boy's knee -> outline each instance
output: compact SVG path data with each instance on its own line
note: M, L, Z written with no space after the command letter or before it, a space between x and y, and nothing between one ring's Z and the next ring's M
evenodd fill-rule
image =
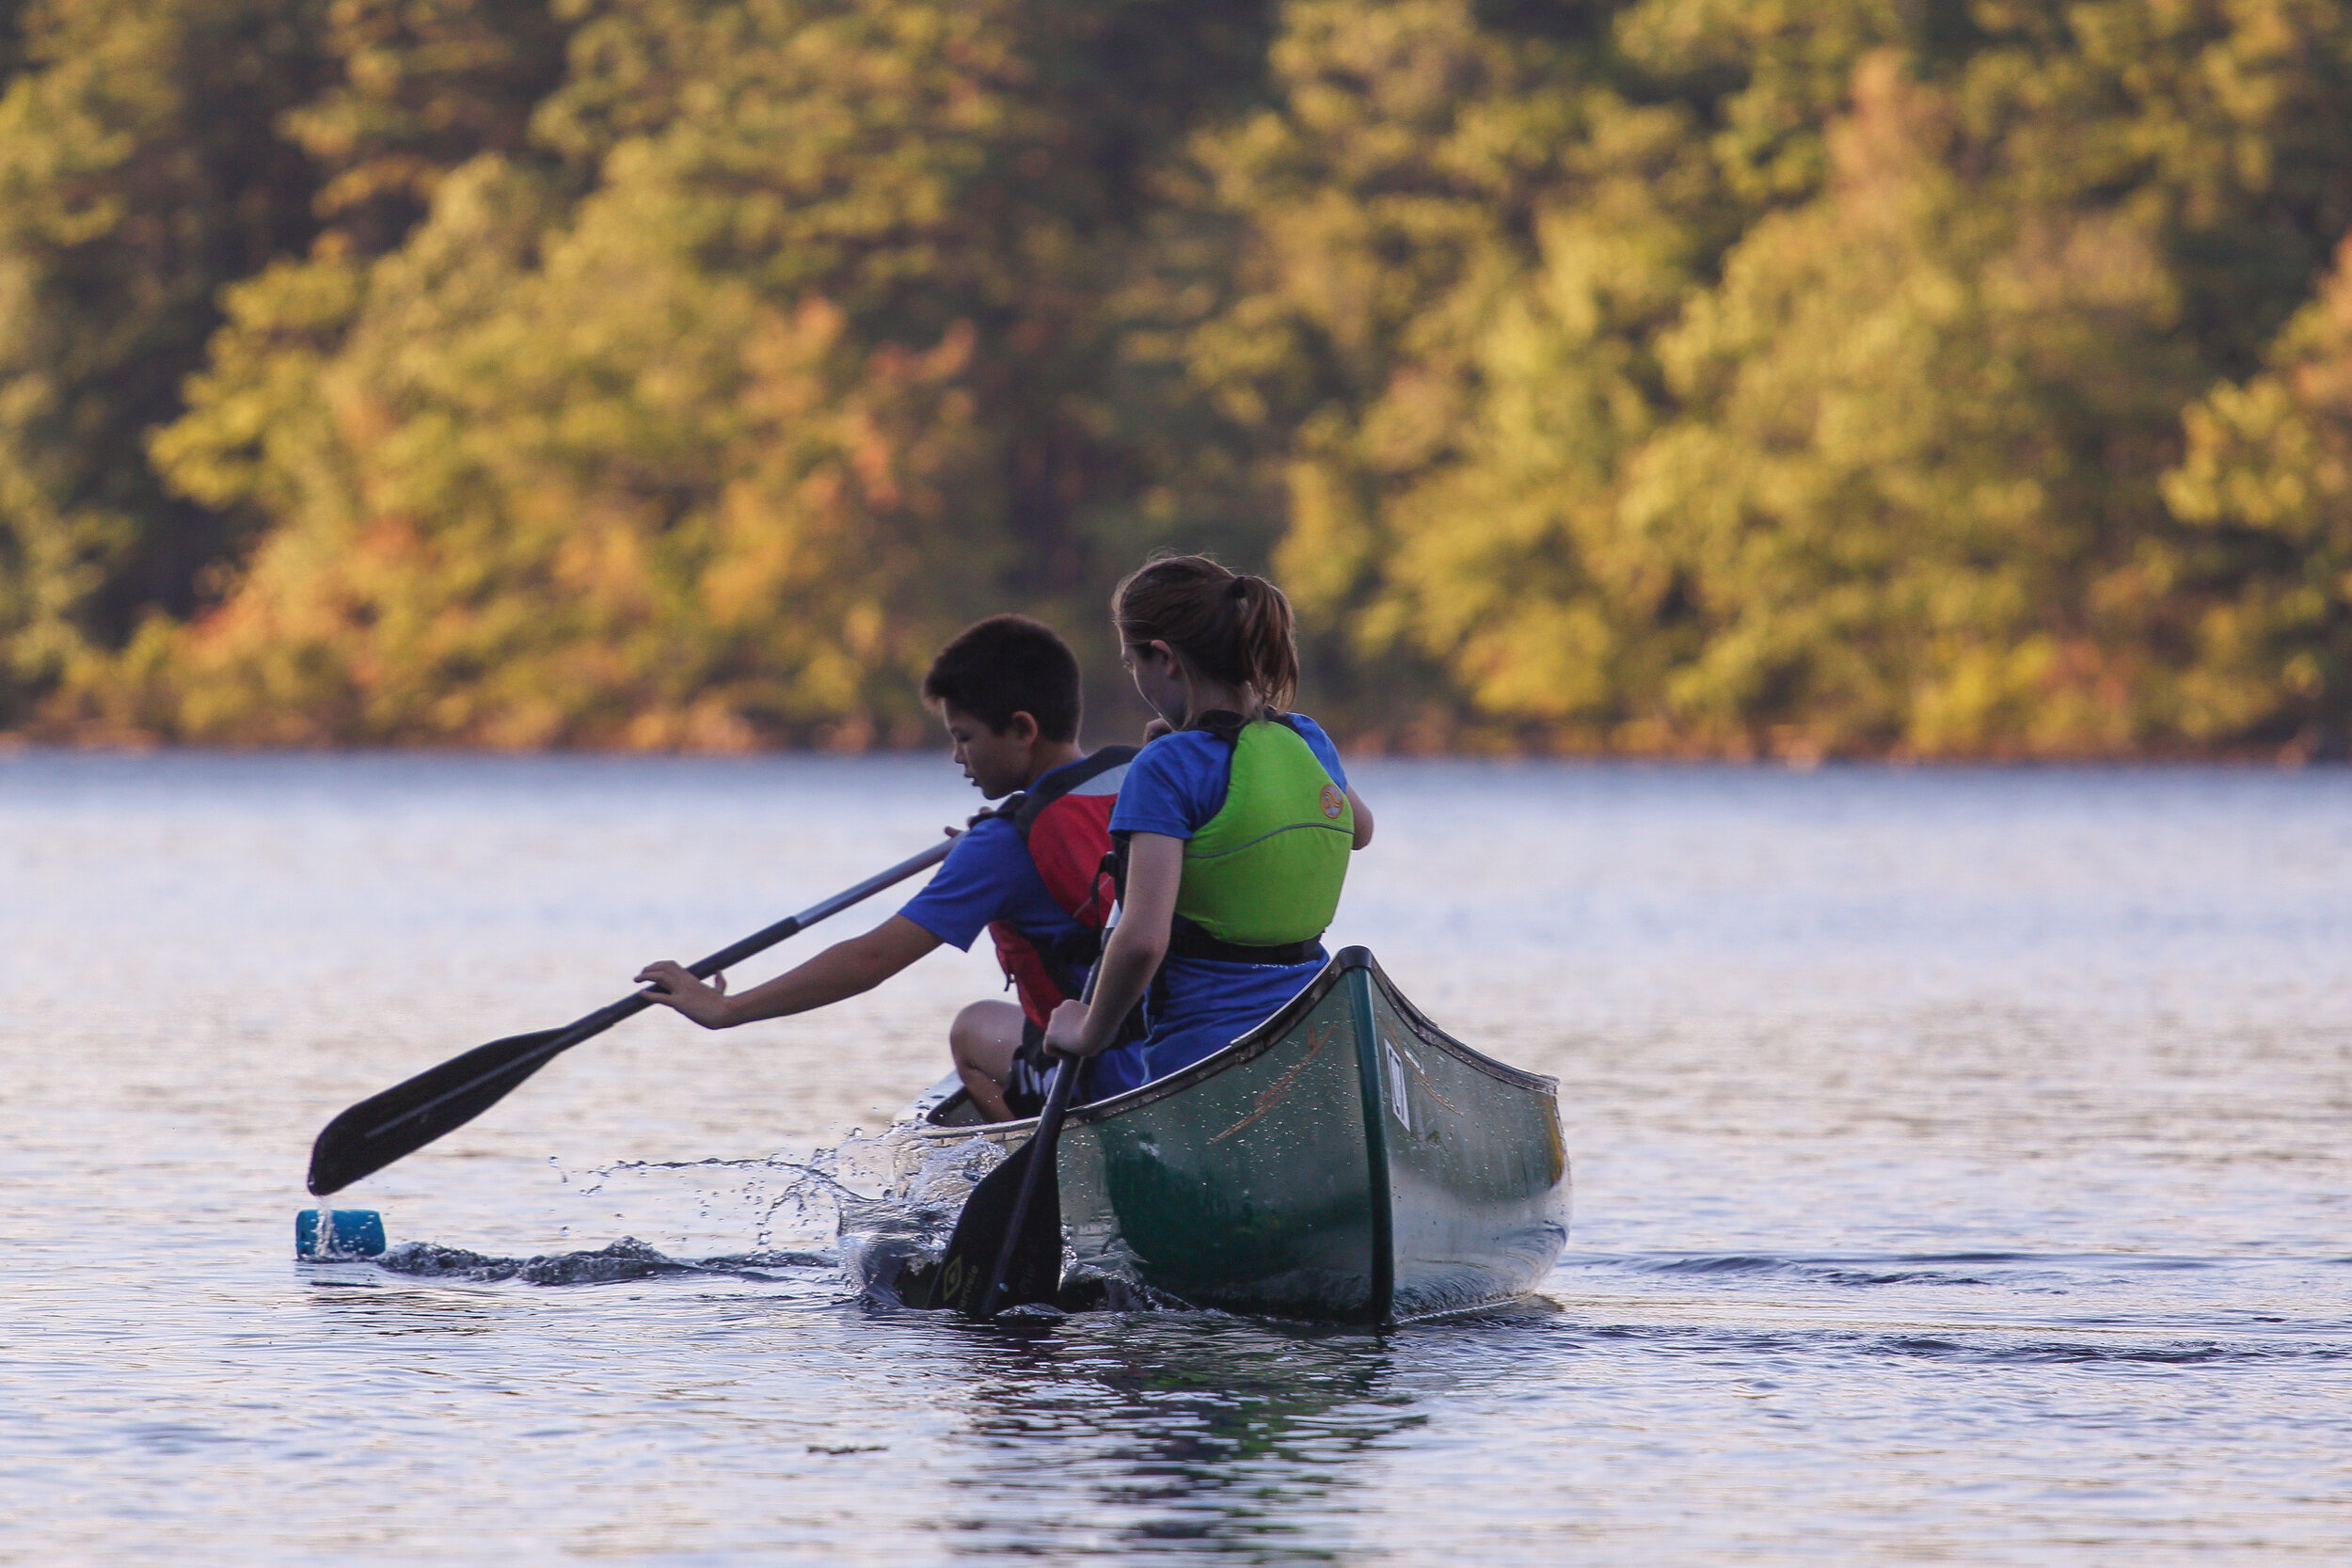
M1001 1027L997 1013L1006 1008L1006 1004L991 1001L970 1003L957 1014L950 1026L950 1048L960 1059L970 1059L994 1040Z

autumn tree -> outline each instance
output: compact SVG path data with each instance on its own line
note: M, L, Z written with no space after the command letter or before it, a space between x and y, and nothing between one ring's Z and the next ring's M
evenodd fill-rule
M1149 547L1205 545L1279 574L1306 614L1311 700L1360 741L1756 755L2112 755L2340 748L2345 721L2338 378L2352 208L2352 0L42 0L0 21L0 723L218 739L726 747L914 736L913 675L959 622L1011 605L1058 619L1106 671L1101 593Z
M8 10L10 71L0 103L0 723L21 721L103 662L151 612L185 613L203 598L210 571L245 543L223 515L169 492L144 458L147 431L178 412L182 381L201 364L225 286L307 245L314 225L307 159L277 133L280 117L315 96L323 77L319 18L312 5L283 0L56 0Z
M186 416L155 449L183 492L218 509L255 509L277 520L235 595L202 623L153 636L125 669L121 698L144 722L192 735L730 746L913 720L913 675L956 624L1011 600L1100 617L1089 519L1139 484L1115 310L1151 206L1153 159L1251 70L1248 8L765 0L694 8L628 0L575 18L570 72L535 112L530 149L485 151L434 184L429 214L396 252L282 267L229 293L231 319Z

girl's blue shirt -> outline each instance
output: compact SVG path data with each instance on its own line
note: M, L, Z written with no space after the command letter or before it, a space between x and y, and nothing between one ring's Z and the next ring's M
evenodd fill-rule
M1090 1069L1093 1098L1120 1093L1184 1068L1230 1043L1295 996L1322 967L1321 958L1292 966L1241 964L1170 956L1146 1002L1147 1037L1103 1053ZM1232 750L1209 733L1186 730L1155 738L1143 748L1125 777L1109 823L1113 832L1150 832L1188 841L1222 809L1230 781ZM1336 784L1344 789L1347 782L1335 747L1313 720L1294 713L1297 730Z
M1233 750L1206 731L1187 730L1159 736L1143 747L1123 779L1109 824L1112 832L1149 832L1188 840L1224 807ZM1337 785L1346 788L1345 774L1333 743L1315 721L1303 714L1293 714L1297 731Z

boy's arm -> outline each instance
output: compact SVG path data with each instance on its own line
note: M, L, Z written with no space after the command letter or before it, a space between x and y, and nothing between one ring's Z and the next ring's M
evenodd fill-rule
M674 961L662 960L644 967L636 982L651 988L650 1000L672 1007L707 1028L716 1029L807 1011L865 992L916 961L940 944L940 938L903 915L894 915L874 929L829 947L804 963L741 994L728 995L723 984L705 984Z
M1351 785L1344 791L1354 816L1354 832L1351 847L1359 850L1371 842L1374 832L1374 818L1367 806Z

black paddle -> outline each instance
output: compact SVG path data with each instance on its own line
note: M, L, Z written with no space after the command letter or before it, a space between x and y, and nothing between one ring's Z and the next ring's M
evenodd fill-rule
M652 1006L650 989L586 1015L564 1028L505 1037L476 1048L347 1109L325 1127L314 1143L307 1181L312 1195L331 1195L479 1117L559 1053ZM945 859L952 845L946 841L688 967L702 979L732 967L818 922Z
M1059 1283L1060 1236L1057 1154L1058 1135L1079 1075L1080 1062L1065 1057L1055 1069L1035 1133L1023 1151L1030 1156L1003 1241L982 1291L977 1315L985 1320L1009 1306L1054 1298ZM1042 1189L1051 1191L1042 1207L1036 1202ZM1040 1214L1037 1224L1028 1223L1033 1209Z
M1046 1101L1030 1139L973 1187L931 1279L937 1283L929 1301L909 1304L953 1308L968 1318L984 1319L1009 1306L1054 1301L1059 1284L1061 1255L1058 1194L1053 1151L1081 1064L1064 1057L1050 1077Z
M1008 1307L1054 1300L1059 1285L1061 1254L1058 1193L1055 1156L1058 1136L1081 1068L1078 1059L1066 1057L1057 1061L1048 1084L1046 1099L1030 1139L977 1184L968 1197L933 1276L938 1286L930 1305L952 1307L969 1318L987 1319ZM1102 965L1099 959L1084 986L1084 999L1091 1003Z

